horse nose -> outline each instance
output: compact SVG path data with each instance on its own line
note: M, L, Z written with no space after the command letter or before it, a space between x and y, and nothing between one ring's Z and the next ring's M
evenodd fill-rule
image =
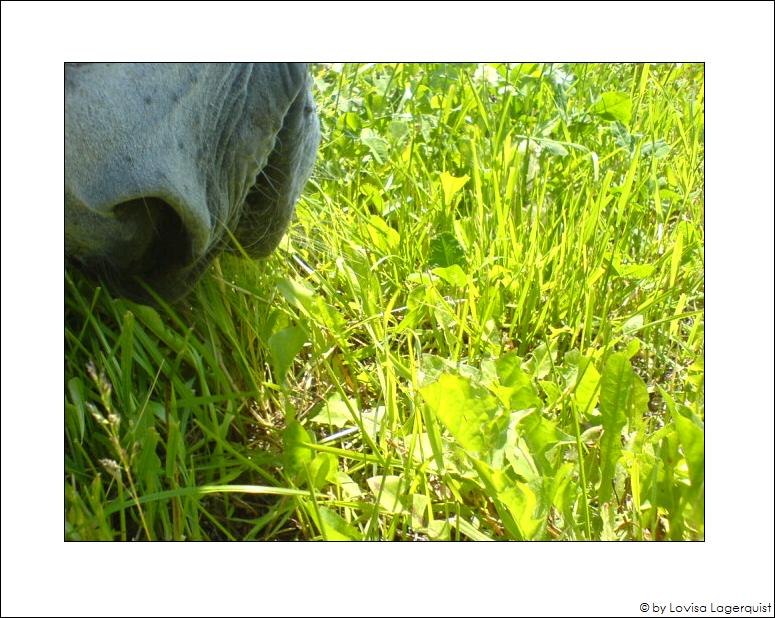
M176 209L164 199L153 196L142 196L115 205L112 209L113 217L125 229L126 248L118 255L114 255L113 259L116 269L129 276L137 275L151 280L157 278L160 274L183 268L193 259L191 238Z
M98 207L91 207L73 195L66 192L66 220L65 235L72 259L120 293L137 300L150 300L143 283L169 298L174 298L184 292L196 270L207 241L199 238L204 232L202 224L190 215L192 209L189 204L168 196L142 195L114 203L104 202Z

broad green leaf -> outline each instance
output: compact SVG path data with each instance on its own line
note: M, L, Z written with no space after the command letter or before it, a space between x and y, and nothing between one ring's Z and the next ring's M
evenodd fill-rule
M452 232L443 232L432 238L430 245L430 251L429 262L430 266L434 266L447 267L455 265L465 268L467 264L467 260L465 250Z
M337 129L341 131L346 129L354 133L360 131L362 125L361 120L359 115L350 111L348 111L339 115L336 123Z
M581 439L582 443L591 444L597 443L599 440L603 430L602 425L592 425L584 431L581 435Z
M436 541L448 541L450 538L450 522L443 520L434 520L429 523L425 531L430 539Z
M449 359L429 354L423 354L421 361L422 374L421 375L421 385L426 385L437 381L444 373L454 373L469 379L475 383L481 383L483 378L483 374L481 370L461 362L454 362Z
M512 388L522 388L530 383L530 378L521 368L522 360L515 352L510 352L498 358L495 362L495 368L499 382L502 386Z
M485 423L492 419L499 408L497 400L484 389L473 385L470 380L457 375L443 374L438 381L420 388L420 392L432 412L445 426L461 446L470 453L482 453L488 445L485 439Z
M611 493L611 487L616 467L622 453L621 434L628 420L632 421L636 415L642 415L648 405L648 394L645 384L640 377L635 374L626 356L621 353L614 353L609 358L605 366L601 380L600 401L600 410L602 418L603 434L600 445L601 467L601 478L599 500L601 504L609 500Z
M704 471L705 467L704 448L704 429L697 425L694 421L677 413L674 418L679 440L685 456L689 470L689 476L693 488L700 488L704 482Z
M294 326L284 328L270 336L268 343L269 350L271 355L274 372L275 380L278 384L284 384L286 375L288 370L292 364L294 359L307 340L307 333L303 328Z
M336 470L333 475L333 483L337 485L342 491L344 496L349 499L362 498L363 493L357 483L346 473L342 471Z
M400 242L400 236L396 230L389 226L383 218L375 215L371 215L368 221L368 231L371 239L375 246L385 253L391 253L397 248Z
M504 453L516 480L523 482L533 482L539 477L539 468L532 454L534 451L543 471L547 472L550 467L544 458L543 453L539 453L537 448L527 445L532 436L521 437L515 430L513 437L509 435L511 448ZM561 436L552 431L546 442L547 446L555 445ZM555 428L555 424L539 416L540 421L548 423L550 428ZM503 466L490 466L497 470L509 470ZM528 418L533 417L532 413ZM543 428L548 427L543 424Z
M461 288L466 286L468 280L466 275L462 268L457 264L446 267L439 267L432 269L432 272L448 284Z
M465 175L462 177L454 177L445 171L440 174L440 180L444 196L444 203L448 206L456 193L462 189L469 180L469 176Z
M531 378L522 368L522 360L517 354L512 352L500 357L494 364L495 371L498 383L490 387L510 410L522 410L535 407L541 404Z
M606 92L601 94L600 99L592 105L591 112L607 120L617 120L626 125L631 121L631 115L632 101L627 93L615 92Z
M632 359L640 350L642 346L641 340L636 337L628 342L626 348L623 352L628 359Z
M385 107L385 97L379 94L373 93L368 96L368 100L369 106L373 114L381 114Z
M338 461L336 456L330 453L317 453L309 464L308 470L310 479L312 483L312 487L316 489L320 489L328 483L336 480L335 473L338 466Z
M614 509L607 503L601 505L602 530L600 538L601 541L615 541L620 539L616 536L615 529Z
M408 135L410 131L409 127L406 122L393 120L389 123L388 128L388 132L394 139L399 140Z
M434 292L436 297L430 308L436 324L436 328L447 329L452 330L458 323L458 316L446 299L438 298L438 294Z
M379 212L384 209L384 203L382 189L370 183L363 183L360 187L361 193L367 197Z
M454 372L457 366L447 359L431 354L422 354L420 365L421 369L419 374L420 386L424 386L436 382L445 373Z
M338 333L344 330L344 319L340 313L331 307L319 296L312 290L296 280L286 278L277 283L277 288L290 305L296 308L305 316L327 326L332 333Z
M539 383L546 396L546 403L547 407L552 407L562 397L562 389L555 383L551 381L543 380L539 382Z
M514 466L514 461L522 462L511 458L516 456L520 441L519 434L516 427L522 415L526 414L525 410L506 414L502 413L493 421L486 423L485 440L488 445L487 452L481 455L493 469L503 470L508 462L516 469L519 465Z
M541 139L540 143L543 150L549 153L550 155L563 157L567 156L569 152L564 145L556 141L549 139Z
M360 138L362 143L368 147L372 155L376 159L377 163L381 165L388 160L388 145L385 140L371 129L366 128L361 131Z
M349 408L357 410L357 404L352 398L349 402L351 407L343 400L340 394L336 392L329 397L320 407L316 414L309 419L309 422L321 425L326 425L339 428L343 428L347 425L353 425L355 422Z
M667 189L660 189L658 193L660 199L669 202L676 202L681 200L682 196L678 193L674 191Z
M665 157L669 154L670 148L663 138L658 140L649 142L644 142L641 151L643 155L647 155L651 154L658 159Z
M401 501L402 481L400 476L389 476L377 476L367 479L367 484L373 495L377 498L380 508L390 513L397 514L405 513L405 509Z
M555 506L559 512L564 512L566 508L566 497L568 493L568 488L574 476L574 470L575 466L570 462L565 462L559 466L555 472L547 478L544 479L545 491L547 502Z
M485 462L473 460L474 467L487 488L495 498L496 507L501 515L507 528L511 527L516 537L522 540L531 540L541 535L544 519L536 516L538 501L536 494L527 483L512 481L505 473L491 468Z
M533 378L539 380L543 379L548 375L552 368L554 352L553 345L551 349L547 347L546 343L542 343L534 349L529 359L524 364L525 368L531 373Z
M513 470L525 480L533 480L540 474L549 475L553 473L554 463L547 456L551 450L561 444L569 444L574 441L573 437L559 429L556 422L545 417L536 410L520 419L519 428L524 438L517 440L514 448L508 458Z
M413 529L421 530L427 528L429 515L429 508L430 500L426 495L420 494L413 494L412 497L411 516Z
M284 445L283 456L284 466L287 471L293 474L301 472L313 460L313 451L306 445L314 441L305 429L299 422L294 420L289 422L283 433L283 441Z
M625 335L630 335L637 331L641 329L644 323L644 316L641 314L636 314L625 322L622 327L622 333Z
M315 295L314 291L295 280L286 278L277 283L277 288L288 303L297 308L309 311L314 301Z
M572 359L576 370L572 377L573 383L575 386L573 393L578 409L583 414L588 414L594 409L598 402L600 375L590 357L580 355L574 350L576 356L572 356L570 352L565 356L566 362Z
M317 505L317 509L307 501L307 510L311 517L319 522L319 526L324 539L330 541L344 541L361 540L362 536L359 531L349 524L337 513L333 510L321 505Z

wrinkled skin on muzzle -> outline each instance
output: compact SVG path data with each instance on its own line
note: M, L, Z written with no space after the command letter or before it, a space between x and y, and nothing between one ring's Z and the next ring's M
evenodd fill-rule
M319 126L311 93L306 66L294 64L120 64L66 64L65 72L65 257L103 280L119 293L136 299L148 299L140 280L168 300L177 300L190 289L218 252L238 242L251 257L265 257L277 246L291 220L294 206L313 167L319 140Z

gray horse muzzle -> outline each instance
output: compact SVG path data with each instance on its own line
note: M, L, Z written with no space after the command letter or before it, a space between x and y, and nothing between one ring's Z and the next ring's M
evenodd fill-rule
M66 256L125 295L146 300L141 280L166 299L174 300L186 293L220 250L233 246L235 239L251 257L266 256L277 246L291 219L296 202L315 162L320 130L311 94L306 66L293 64L70 64L65 68L65 244Z

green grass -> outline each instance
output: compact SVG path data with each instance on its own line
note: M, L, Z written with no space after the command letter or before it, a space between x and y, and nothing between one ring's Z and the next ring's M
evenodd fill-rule
M564 539L704 539L704 68L700 65L324 65L312 69L324 136L316 170L298 207L292 230L271 259L258 263L222 256L183 304L155 309L112 297L76 273L66 274L65 351L65 537L69 539Z

